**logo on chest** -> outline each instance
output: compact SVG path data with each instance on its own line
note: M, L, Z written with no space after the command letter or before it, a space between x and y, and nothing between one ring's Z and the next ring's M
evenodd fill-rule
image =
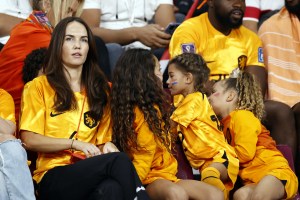
M238 57L238 68L242 70L244 70L245 66L246 68L247 62L247 57L248 56L242 55Z
M93 118L91 117L90 112L91 111L88 111L84 113L84 123L86 126L90 128L95 128L93 127L97 126L97 121Z

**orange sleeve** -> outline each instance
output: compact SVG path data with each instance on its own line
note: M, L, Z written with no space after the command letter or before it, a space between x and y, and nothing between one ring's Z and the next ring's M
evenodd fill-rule
M10 94L5 91L6 90L0 89L0 117L6 120L9 120L13 122L13 123L17 123L15 121L15 108L13 99Z

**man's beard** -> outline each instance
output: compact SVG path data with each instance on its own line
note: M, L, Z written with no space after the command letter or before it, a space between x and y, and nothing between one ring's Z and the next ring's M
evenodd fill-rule
M227 26L228 28L235 29L239 28L242 25L244 13L243 11L241 18L240 19L236 21L230 17L234 11L233 11L229 13L226 17L222 16L217 12L216 13L216 17L222 24Z

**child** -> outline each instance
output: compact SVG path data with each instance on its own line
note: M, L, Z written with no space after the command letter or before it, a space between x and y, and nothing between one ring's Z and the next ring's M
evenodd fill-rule
M129 154L140 178L148 193L151 199L170 199L174 200L197 199L223 199L223 194L217 189L209 185L199 181L191 180L180 180L176 178L177 168L177 162L171 153L171 138L168 132L169 126L169 112L167 99L162 86L162 76L157 58L148 50L137 49L133 49L127 51L122 55L115 68L112 85L112 98L111 102L112 108L113 132L113 141L119 148Z
M42 67L43 69L45 57L46 56L47 48L39 48L34 50L29 54L27 55L24 61L24 65L22 71L22 79L24 83L25 84L38 76L43 74Z
M188 53L183 53L170 61L168 68L169 79L167 81L168 86L172 96L178 95L182 95L183 99L179 103L175 103L175 110L171 117L178 133L182 133L182 145L188 160L193 168L198 169L201 173L201 180L217 187L222 190L226 200L228 197L228 193L233 187L237 177L239 162L233 149L226 141L221 129L222 128L210 105L206 96L203 92L205 83L207 82L209 75L209 69L201 56L196 54Z
M240 170L239 174L245 185L234 193L234 199L256 199L260 196L260 199L289 199L296 195L298 184L297 178L289 166L288 162L276 148L276 145L269 132L260 122L263 115L264 106L260 88L255 81L252 75L246 72L240 72L236 71L235 76L215 83L212 95L209 98L210 101L216 114L222 118L222 123L224 127L223 131L228 141L234 148L240 161Z

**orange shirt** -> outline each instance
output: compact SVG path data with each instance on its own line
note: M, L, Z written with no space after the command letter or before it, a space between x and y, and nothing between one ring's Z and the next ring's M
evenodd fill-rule
M292 107L297 103L300 102L300 59L300 21L297 16L289 13L285 7L280 12L274 15L265 22L262 25L258 33L263 43L265 64L268 71L268 99L279 101L284 103Z
M33 22L28 21L26 20L17 25L12 31L9 40L0 53L0 86L5 90L12 95L15 103L16 121L18 121L20 108L21 95L24 85L22 79L22 69L24 64L24 60L29 53L33 50L43 47L48 47L51 37L51 33L38 23L38 21L32 16Z
M11 95L4 90L0 88L0 117L6 120L11 120L14 124L15 122L14 103L12 98Z
M170 181L177 182L178 180L176 176L177 170L177 162L175 158L159 140L153 134L145 120L144 115L140 109L136 107L134 111L135 115L135 118L133 126L135 131L137 135L137 141L140 149L136 150L134 148L131 156L133 159L132 161L141 180L144 185L150 184L154 181L158 179L165 179Z
M100 122L92 118L89 114L90 109L87 103L83 103L85 96L82 92L75 92L74 95L78 105L78 109L59 113L54 111L53 106L54 104L55 92L50 85L46 76L43 75L26 84L24 88L22 99L21 117L20 124L20 130L30 131L35 133L54 138L69 138L73 132L77 130L79 125L80 125L76 138L80 141L87 142L97 145L103 144L111 140L112 129L110 118L110 110L108 105L105 107L103 115ZM71 156L65 152L59 151L60 152L44 153L39 152L33 178L38 184L47 171L55 167L71 164Z

